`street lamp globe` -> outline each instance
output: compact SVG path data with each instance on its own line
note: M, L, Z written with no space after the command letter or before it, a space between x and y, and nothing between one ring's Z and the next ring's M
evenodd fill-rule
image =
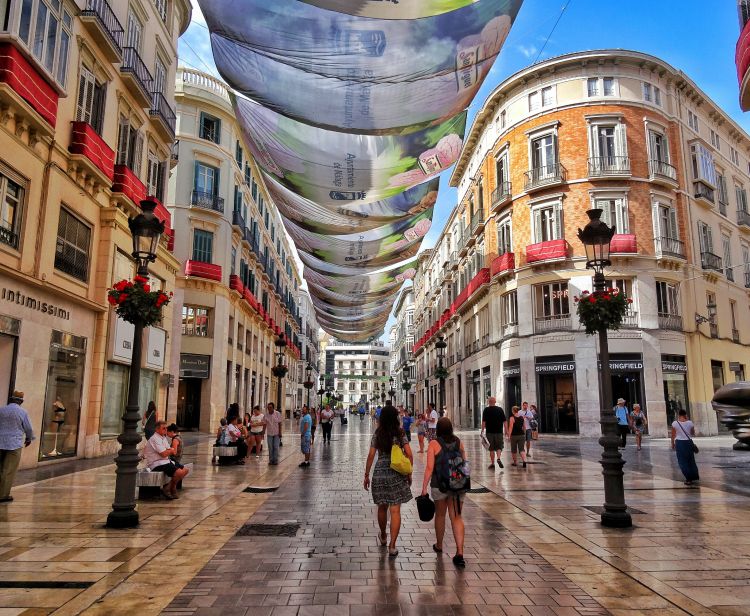
M157 203L153 200L148 199L140 201L141 212L137 216L129 218L128 224L132 234L133 248L132 255L137 264L138 275L147 275L148 264L155 261L159 240L165 229L165 223L157 218L154 212Z
M586 267L594 270L597 275L603 275L604 268L611 265L610 254L610 247L611 241L615 233L615 228L609 226L601 220L603 209L595 208L587 211L589 217L589 221L584 228L578 230L578 236L584 247L587 259L586 263Z

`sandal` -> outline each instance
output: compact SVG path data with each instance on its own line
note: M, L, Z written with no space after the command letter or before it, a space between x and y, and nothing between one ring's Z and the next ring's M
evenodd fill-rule
M433 544L432 549L437 553L441 553L444 551L440 548L438 548L436 544Z
M378 537L379 546L384 548L387 544L387 538L386 534L383 534Z
M466 563L464 559L463 555L459 555L457 554L452 559L455 566L462 568L466 566Z
M388 550L389 558L394 558L399 554L398 549L393 548L389 548Z
M162 487L161 491L164 497L168 499L169 500L174 500L175 497L174 497L170 491L163 488Z

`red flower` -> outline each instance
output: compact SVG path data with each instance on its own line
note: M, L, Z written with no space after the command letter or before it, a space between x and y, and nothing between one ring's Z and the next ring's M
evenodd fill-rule
M596 298L592 296L590 297L589 298L589 302L592 303L596 303Z
M118 303L115 297L111 295L108 295L107 299L110 305L114 306Z
M607 293L602 296L604 300L610 300L611 298L610 294Z
M136 275L134 279L135 282L143 284L149 281L148 280L148 279L144 277Z
M143 286L143 290L146 292L150 292L150 285L148 284L144 284Z
M118 298L117 302L120 303L124 302L127 298L127 294L123 293L121 293Z
M583 292L582 290L582 295L588 295L589 293L589 291L585 290Z
M627 302L628 304L632 304L633 302L633 300L629 298L628 297Z

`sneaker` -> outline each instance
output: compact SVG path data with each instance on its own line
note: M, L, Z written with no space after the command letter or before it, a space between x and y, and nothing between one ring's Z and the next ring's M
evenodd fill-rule
M527 462L524 461L522 464L523 469L524 468L527 468Z
M498 460L497 463L498 467L501 469L505 468L502 462L503 461Z

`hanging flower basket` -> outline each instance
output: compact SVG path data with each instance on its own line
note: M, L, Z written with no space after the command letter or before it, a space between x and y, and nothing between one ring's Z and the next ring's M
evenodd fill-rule
M122 280L114 284L112 288L108 290L107 299L110 305L114 307L118 316L129 323L135 324L139 322L145 327L151 326L161 321L162 317L162 307L168 304L173 294L167 294L161 291L151 291L147 278L140 276L135 276L134 281Z
M434 377L438 379L443 379L447 378L449 374L447 369L445 368L436 368L434 373Z
M600 329L617 330L621 327L623 321L633 300L628 298L617 287L608 288L603 291L590 293L586 291L582 292L581 296L575 296L574 300L577 306L576 312L588 335L592 335L598 333Z
M405 391L409 391L407 390L411 389L411 383L405 382L403 383L402 384L402 389Z

